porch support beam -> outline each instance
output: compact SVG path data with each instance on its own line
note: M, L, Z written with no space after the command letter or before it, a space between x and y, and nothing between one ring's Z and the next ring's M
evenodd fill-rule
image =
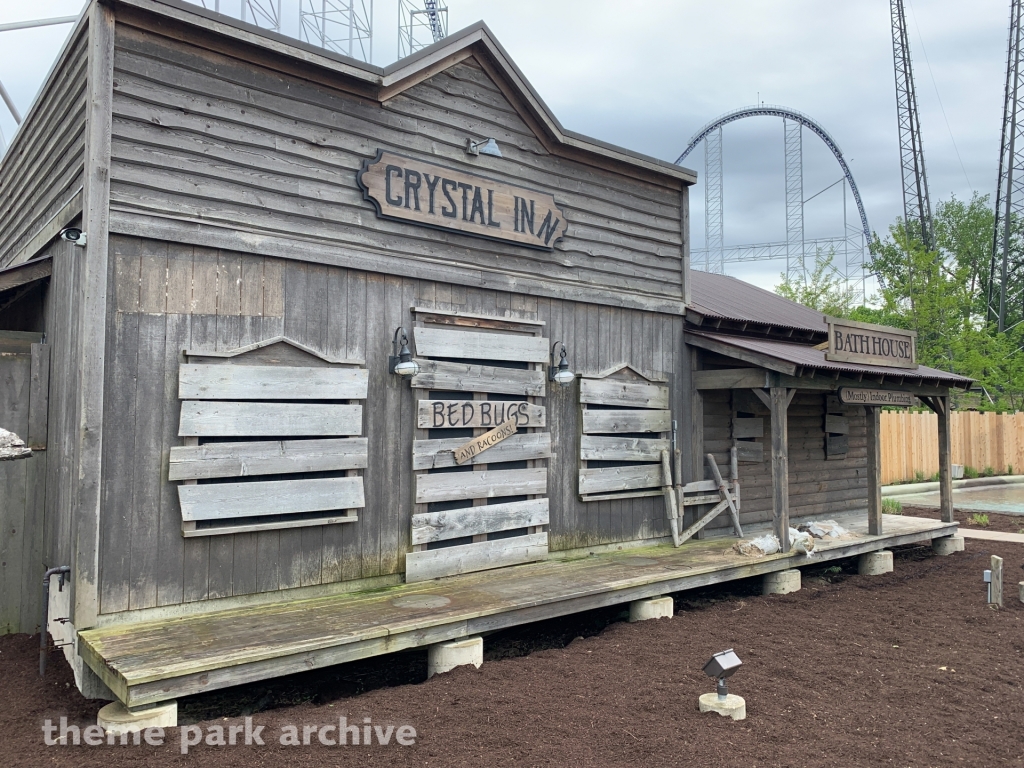
M771 387L769 396L771 416L771 444L773 503L773 522L774 532L780 543L781 551L785 553L790 551L789 530L788 448L788 433L787 416L788 406L791 399L791 391L784 387Z
M941 396L920 397L919 399L938 416L939 483L940 491L940 514L942 522L953 523L953 512L951 460L951 408L949 395Z
M868 535L881 535L883 531L882 504L881 488L882 482L880 436L880 408L871 406L865 406L867 429L867 468L868 490Z

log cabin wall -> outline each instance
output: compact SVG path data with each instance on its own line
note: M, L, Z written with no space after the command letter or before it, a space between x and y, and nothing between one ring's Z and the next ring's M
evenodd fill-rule
M799 518L813 516L824 518L841 511L865 508L868 490L867 475L867 444L864 407L848 406L841 412L848 425L848 448L845 456L826 458L825 415L836 411L827 405L830 394L798 390L788 410L790 520L796 526ZM771 432L769 411L747 390L708 390L703 392L703 443L705 453L712 453L720 467L728 465L734 432L733 421L737 413L754 419L763 418L763 437L751 438L751 443L762 443L761 460L741 462L738 467L741 486L741 525L770 521L772 517ZM724 516L710 524L709 528L729 526Z
M391 336L397 325L413 328L412 306L543 321L545 337L566 342L574 372L595 374L626 361L641 370L669 375L672 411L680 421L680 434L690 433L682 394L689 391L689 360L682 339L683 317L491 290L147 239L114 235L110 243L109 312L105 390L101 535L101 613L109 613L383 577L400 578L410 546L413 491L412 445L416 421L414 391L407 380L386 373ZM178 377L183 348L230 349L283 335L330 357L364 359L370 377L362 434L369 438L369 463L364 472L366 501L356 523L192 538L183 538L176 482L167 481L169 448L180 445ZM578 384L565 389L549 384L545 401L555 454L549 461L549 548L553 551L667 536L663 499L643 498L585 503L578 499L579 407Z
M218 42L219 52L175 39L173 27L165 36L149 29L147 17L120 12L115 41L110 209L112 231L443 281L678 313L683 310L685 189L681 182L634 169L627 175L549 153L485 69L472 56L381 103L331 87L330 73L311 72L307 79L252 62L274 60ZM555 194L568 222L568 232L555 252L467 237L378 218L354 181L357 170L381 148ZM466 138L495 137L504 157L466 156ZM202 35L191 31L187 39L202 42Z
M38 234L50 225L52 230L39 244L40 248L80 211L84 169L88 26L83 23L75 31L42 89L40 97L25 117L23 125L0 161L0 268L31 258L36 253L26 252ZM61 218L62 210L67 218L55 222L54 217Z

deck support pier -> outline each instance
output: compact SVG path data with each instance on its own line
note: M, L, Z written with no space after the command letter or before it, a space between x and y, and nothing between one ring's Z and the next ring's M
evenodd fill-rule
M933 539L932 544L933 549L936 554L942 556L946 556L958 552L964 551L965 547L965 540L963 536L956 535Z
M629 622L634 622L664 618L672 618L674 614L674 600L669 596L660 596L633 601L629 604Z
M868 535L880 536L883 532L883 521L881 488L882 482L880 426L880 407L866 406L867 444L868 513Z
M438 643L430 646L428 650L428 678L451 670L457 667L471 665L478 668L483 664L483 637L478 635L453 641Z
M97 714L97 723L106 733L117 735L133 733L156 727L165 728L178 726L177 700L168 700L152 706L129 709L120 701L115 701L102 707Z
M763 595L782 594L786 594L800 590L802 585L800 570L794 568L767 574L763 578Z
M880 550L863 554L859 557L858 566L858 573L861 575L880 575L893 572L893 553L889 550Z

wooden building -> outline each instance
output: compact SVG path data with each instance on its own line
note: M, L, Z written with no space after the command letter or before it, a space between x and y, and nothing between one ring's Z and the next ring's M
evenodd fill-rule
M928 369L827 361L828 328L819 314L732 279L689 271L688 191L695 173L563 129L483 23L474 25L385 69L357 62L174 0L95 0L87 8L0 166L0 425L27 437L34 458L0 468L0 516L16 533L5 540L0 631L34 631L45 569L68 565L68 585L51 587L49 632L64 641L82 690L140 706L192 693L793 566L792 552L748 562L711 531L731 519L719 517L681 548L670 545L711 509L735 507L737 525L775 524L785 544L789 519L872 508L861 538L823 547L819 558L841 557L955 533L950 510L945 522L900 520L882 530L877 497L877 408L838 403L838 387L871 387L921 395L948 414L948 389L967 380Z

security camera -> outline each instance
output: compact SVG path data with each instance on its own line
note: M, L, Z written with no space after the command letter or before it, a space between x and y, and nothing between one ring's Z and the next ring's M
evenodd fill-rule
M60 237L64 240L79 246L85 246L87 240L86 233L80 229L72 227L64 228L60 233Z

